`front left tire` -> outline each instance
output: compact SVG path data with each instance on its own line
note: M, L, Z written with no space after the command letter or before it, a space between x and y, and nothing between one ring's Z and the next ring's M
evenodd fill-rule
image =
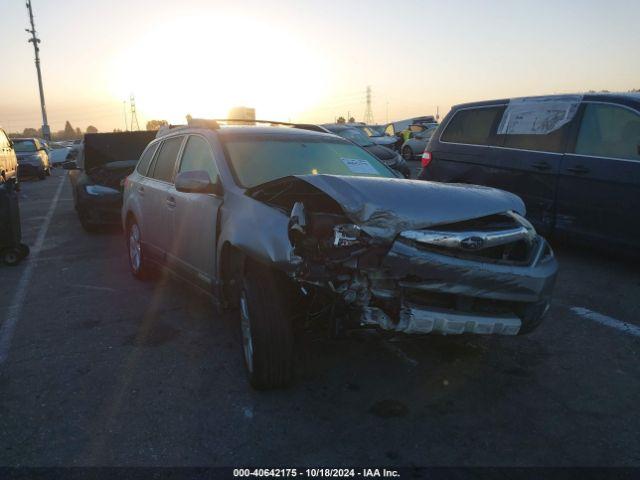
M239 314L245 364L250 384L256 389L260 390L280 388L287 386L293 378L293 354L294 336L292 320L292 310L291 286L281 273L255 263L251 263L246 266L239 297Z

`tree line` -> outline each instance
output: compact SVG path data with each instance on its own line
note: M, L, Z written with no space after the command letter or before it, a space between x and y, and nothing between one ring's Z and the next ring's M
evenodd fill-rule
M89 125L84 132L78 127L74 128L69 121L66 121L64 129L56 132L52 132L52 140L74 140L82 138L84 133L98 133L98 129L94 125ZM41 128L26 128L21 132L15 132L9 133L9 137L32 137L41 138L43 137Z

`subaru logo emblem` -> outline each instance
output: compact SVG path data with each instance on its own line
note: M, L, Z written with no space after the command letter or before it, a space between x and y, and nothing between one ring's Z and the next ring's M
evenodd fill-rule
M467 250L477 250L483 247L484 241L481 237L468 237L463 239L460 243L461 247Z

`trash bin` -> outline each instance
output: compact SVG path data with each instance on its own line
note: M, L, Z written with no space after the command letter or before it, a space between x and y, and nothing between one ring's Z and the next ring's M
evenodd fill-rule
M18 201L18 196L15 190L15 181L12 179L0 184L0 260L6 264L11 266L16 265L29 254L29 247L21 242L21 231Z

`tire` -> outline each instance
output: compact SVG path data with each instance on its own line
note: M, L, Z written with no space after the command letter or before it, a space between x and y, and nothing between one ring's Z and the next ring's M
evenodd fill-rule
M279 273L256 264L249 264L242 281L239 304L240 329L243 342L243 352L249 380L252 387L259 390L272 389L285 387L291 382L293 375L293 351L294 339L291 310L291 288L287 279Z
M402 156L405 160L406 161L412 161L414 156L412 149L408 146L406 146L402 148Z
M40 172L38 176L39 180L45 180L46 176L46 172L44 168L43 168Z
M140 280L146 280L150 278L150 268L148 263L145 258L141 238L141 230L135 219L128 223L126 234L128 255L130 270L133 276Z
M47 168L46 174L47 176L51 176L51 168L49 168L51 167Z
M21 253L20 249L14 248L9 248L2 251L2 260L6 265L11 266L15 266L22 260L23 256Z

